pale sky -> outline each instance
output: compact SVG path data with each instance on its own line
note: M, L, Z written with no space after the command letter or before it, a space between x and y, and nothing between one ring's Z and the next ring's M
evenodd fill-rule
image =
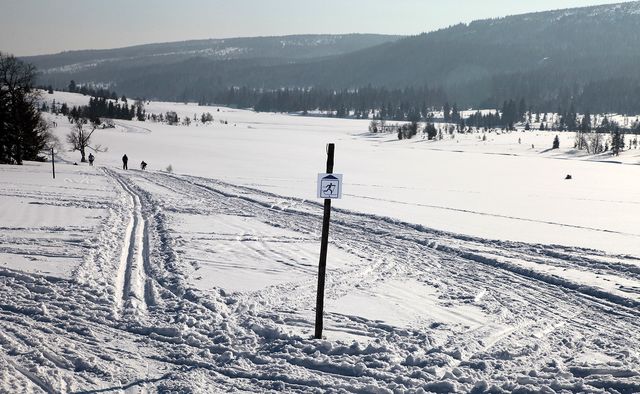
M352 0L118 0L0 0L0 51L20 56L60 52L65 50L114 48L139 44L199 39L320 33L373 33L411 35L433 30L461 22L537 11L622 2L601 0Z

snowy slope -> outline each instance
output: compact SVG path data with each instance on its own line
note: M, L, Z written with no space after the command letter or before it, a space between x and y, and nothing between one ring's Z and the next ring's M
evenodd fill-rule
M165 103L150 103L148 111L177 110L180 114L208 111L229 124L178 126L118 121L116 130L99 130L96 141L110 148L97 156L97 167L71 165L78 153L60 152L56 180L51 179L49 162L0 168L0 392L221 392L316 391L377 392L559 392L640 391L640 259L634 227L640 191L629 179L638 179L638 166L585 160L570 153L568 137L563 137L561 153L545 152L554 135L542 133L490 134L484 142L475 135L434 142L365 134L368 122L296 117ZM345 199L335 202L330 236L324 340L312 340L322 206L314 197L315 174L323 169L325 142L337 142L336 171L345 173ZM142 158L151 164L148 171L118 169L121 154L128 153L131 168ZM56 133L63 136L69 125L60 117ZM562 180L567 172L575 175L572 183ZM171 163L178 173L161 171ZM622 161L636 161L631 151Z
M344 173L347 198L337 202L337 206L400 219L434 228L488 238L595 248L612 252L640 254L640 235L634 218L640 216L640 191L630 179L640 179L640 166L615 165L601 161L619 161L629 164L640 164L640 151L632 150L619 157L603 156L596 162L573 151L573 133L561 134L561 150L549 151L555 134L543 132L488 134L487 141L482 141L479 134L459 136L432 143L421 139L398 141L394 135L371 135L367 133L368 121L303 117L183 104L151 102L146 108L149 113L177 112L181 118L209 112L215 117L213 124L179 127L147 122L116 121L118 128L95 133L95 143L109 147L109 152L98 155L98 163L119 167L121 156L126 152L134 166L144 159L154 169L164 169L171 164L175 172L220 179L304 199L315 199L315 174L324 170L326 142L336 142L336 172ZM60 116L58 133L62 138L70 124ZM574 179L569 183L563 179L570 173ZM68 156L78 161L78 154Z
M334 212L327 293L326 340L311 340L315 295L315 261L308 246L319 238L322 207L318 203L301 201L209 179L161 173L61 166L71 180L87 172L110 185L109 213L92 232L97 238L70 279L4 268L0 272L0 314L3 373L0 380L2 391L66 392L115 389L188 390L207 392L225 389L253 391L280 390L305 392L313 388L366 392L417 390L449 392L496 387L510 391L522 386L533 390L640 389L638 347L638 271L635 258L581 249L492 241L447 233L389 219L342 210ZM44 193L30 198L54 209ZM31 166L33 174L47 173L47 165ZM28 245L12 253L32 254Z

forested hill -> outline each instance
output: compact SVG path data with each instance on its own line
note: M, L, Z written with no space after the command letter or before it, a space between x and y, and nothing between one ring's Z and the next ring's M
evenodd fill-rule
M111 84L120 91L133 94L135 89L128 90L126 81L139 78L163 84L163 77L174 81L182 71L191 73L194 64L211 64L215 71L217 65L228 65L242 64L244 68L249 66L278 65L344 54L399 39L401 36L366 34L348 34L344 35L297 35L274 37L257 37L199 40L141 45L114 49L69 51L56 54L26 57L22 59L35 65L41 73L40 83L60 88L65 87L72 78L80 83L94 82ZM196 70L197 74L190 75L193 82L212 74ZM176 97L175 91L165 90L159 92L158 98ZM224 85L224 75L214 77ZM184 85L188 89L189 81L180 80ZM141 91L140 95L148 94Z
M466 106L500 106L505 99L526 98L528 103L551 110L563 107L573 98L576 107L586 110L640 111L640 1L621 4L536 13L462 24L311 64L296 64L283 67L272 67L235 80L238 85L278 87L282 85L315 86L349 88L369 85L390 87L421 86L442 87L450 101Z
M342 46L342 51L326 51L320 56L286 54L288 44L263 56L207 56L203 54L150 65L147 60L101 61L86 68L76 70L66 65L53 72L47 58L27 58L45 71L42 82L64 87L72 77L79 82L111 82L118 91L131 96L168 99L214 101L220 91L232 86L273 89L284 87L360 88L368 85L395 88L427 86L441 89L450 102L456 102L461 106L500 106L504 100L525 98L532 107L553 111L574 104L578 110L630 112L640 112L640 1L619 4L535 13L473 22L402 39L376 36L340 36L367 41L367 45Z

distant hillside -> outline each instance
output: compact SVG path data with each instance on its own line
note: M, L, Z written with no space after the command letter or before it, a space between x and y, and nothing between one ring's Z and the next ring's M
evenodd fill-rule
M213 101L220 91L230 86L271 89L285 87L359 88L368 85L391 88L428 85L432 88L441 88L451 102L464 106L499 106L504 100L525 98L531 107L553 111L573 105L584 111L640 112L640 1L619 4L535 13L478 21L406 38L382 36L302 36L225 40L222 47L211 47L211 41L136 47L110 51L74 52L47 57L26 58L44 71L43 80L63 87L72 77L81 82L110 82L120 92L130 95L164 99Z
M261 37L201 40L143 45L116 49L71 51L57 54L25 57L23 59L37 66L42 75L40 82L60 87L66 86L71 79L81 82L107 83L116 86L119 91L133 93L135 91L127 88L128 80L150 74L156 77L173 79L177 76L171 73L191 72L190 68L194 64L209 63L213 64L278 65L344 54L388 42L397 40L400 36L365 34L349 34L347 35L299 35L276 37Z
M391 87L417 86L428 84L433 87L442 87L451 100L466 106L498 106L506 99L526 97L528 103L554 111L559 106L566 106L572 98L577 107L595 110L639 111L640 104L640 1L621 4L545 12L472 22L374 47L313 63L264 68L245 76L237 75L233 83L267 87L290 86L358 87L367 85Z

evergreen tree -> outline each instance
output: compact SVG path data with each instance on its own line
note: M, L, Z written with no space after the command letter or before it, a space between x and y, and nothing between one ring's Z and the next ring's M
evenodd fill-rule
M446 102L443 107L443 117L445 122L450 122L451 120L451 108L448 102Z
M568 131L576 131L577 129L577 116L574 105L572 102L569 112L566 114L564 123Z
M611 150L612 154L613 155L618 156L622 148L621 145L621 136L619 130L615 130L612 136Z
M521 98L518 108L518 116L519 120L523 120L526 114L527 110L524 98Z
M25 160L37 160L40 153L51 139L46 122L42 119L38 102L39 98L38 93L33 87L36 75L35 67L19 60L13 56L0 53L0 163L10 163L21 164Z
M145 116L145 111L144 111L142 103L138 103L136 106L136 117L138 121L144 121L146 117ZM203 116L204 118L204 113Z
M582 122L581 120L580 131L583 132L587 132L591 131L591 116L588 110L583 117Z
M456 123L457 123L460 121L460 117L459 110L456 102L454 104L451 111L451 117L450 115L451 122Z
M426 133L429 140L433 140L437 135L438 133L436 128L433 123L427 123L424 130L424 133Z

